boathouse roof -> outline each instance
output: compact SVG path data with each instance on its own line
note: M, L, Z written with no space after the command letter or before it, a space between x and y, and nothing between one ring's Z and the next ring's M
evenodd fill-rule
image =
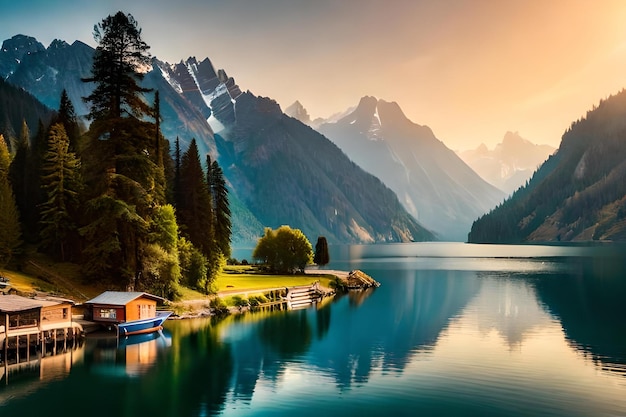
M101 304L119 306L124 306L130 302L138 298L146 298L157 301L157 302L165 300L158 296L143 292L131 292L111 291L107 291L90 300L85 302L85 304Z
M0 312L13 312L22 311L44 307L53 306L64 303L61 301L54 301L50 300L29 298L11 294L9 295L0 295Z

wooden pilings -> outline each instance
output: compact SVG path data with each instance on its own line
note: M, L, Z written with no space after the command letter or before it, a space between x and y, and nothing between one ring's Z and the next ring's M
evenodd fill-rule
M56 328L42 331L36 328L30 331L26 330L18 332L13 332L18 334L5 333L0 339L0 364L4 366L18 363L31 361L31 356L37 357L42 356L55 355L74 347L82 335L79 328L75 327L66 327L64 328Z

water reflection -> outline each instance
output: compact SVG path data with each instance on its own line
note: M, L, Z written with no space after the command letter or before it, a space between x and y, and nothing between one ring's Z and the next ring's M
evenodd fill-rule
M551 324L553 320L547 315L545 309L536 300L537 296L534 288L528 284L524 277L517 274L487 273L481 272L476 275L482 284L480 293L471 304L472 314L476 316L478 332L486 337L490 332L495 331L505 342L511 350L520 350L526 336L534 333Z
M163 349L169 348L172 344L171 337L168 331L159 331L153 333L136 335L120 338L115 337L101 338L92 338L87 353L90 357L91 369L94 374L107 377L138 377L146 373L155 364L159 357L164 355Z
M401 372L416 354L427 352L451 318L458 314L479 289L479 282L467 278L468 273L454 272L442 277L430 271L419 272L407 270L394 272L393 281L375 290L337 299L331 306L293 312L282 312L267 316L260 322L243 321L230 323L221 338L231 345L235 367L234 383L235 396L250 401L259 378L275 383L295 365L306 364L307 369L314 369L318 375L333 378L339 390L348 390L352 385L368 383L372 372ZM376 276L383 275L382 271L369 271ZM354 302L354 295L362 302Z
M373 291L352 294L315 308L295 311L263 312L225 318L167 321L164 333L149 340L87 342L80 360L44 384L23 384L33 388L20 396L0 387L0 415L38 415L46 403L71 403L76 410L89 410L90 416L129 416L290 415L307 416L330 415L536 415L577 416L626 414L626 380L623 373L626 357L623 301L626 297L625 265L621 259L603 257L532 260L481 258L359 259L342 269L360 268L383 284ZM65 411L53 409L45 415L66 415Z
M84 344L77 344L64 350L59 350L55 355L37 356L33 355L33 359L29 361L12 364L4 363L0 367L0 407L10 400L26 396L34 392L52 382L62 380L68 376L73 366L84 361Z
M589 357L603 369L626 376L626 307L626 264L622 257L596 257L582 260L571 260L572 270L571 274L556 274L548 279L536 280L534 284L541 302L545 304L548 310L559 319L570 345Z

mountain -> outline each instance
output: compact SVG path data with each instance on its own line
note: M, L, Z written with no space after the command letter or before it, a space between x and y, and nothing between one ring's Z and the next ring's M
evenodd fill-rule
M312 240L323 234L330 243L351 243L426 240L435 238L403 209L395 194L374 177L355 165L330 141L304 124L284 114L274 100L242 92L233 79L224 70L216 69L208 58L200 61L192 57L174 64L161 61L154 57L142 83L144 87L158 89L161 98L162 130L170 142L179 137L183 151L191 138L196 138L201 154L210 153L222 166L230 190L233 213L233 241L235 245L253 244L266 226L276 228L284 224L300 229ZM16 51L30 50L16 61L14 55L0 53L0 68L12 68L0 75L8 81L23 88L51 107L57 108L61 90L65 88L81 115L88 110L78 105L94 86L80 82L80 78L88 75L94 50L79 41L69 44L56 40L47 48L35 47L32 38L22 37L12 43L27 42Z
M0 74L4 79L16 70L24 57L34 53L45 51L45 47L39 42L35 38L23 35L16 35L11 38L4 41L0 50Z
M396 193L406 210L444 240L465 241L472 222L502 201L504 194L498 189L484 181L451 150L435 137L430 128L413 123L404 114L397 103L380 100L373 97L363 97L356 109L336 122L321 125L318 130L335 143L357 164L380 179Z
M469 237L470 242L578 241L599 240L626 241L626 92L623 91L602 101L582 119L573 123L564 134L558 151L547 160L532 177L527 186L520 188L505 202L473 224Z
M295 101L295 102L286 108L285 107L284 113L288 116L292 117L307 125L311 125L311 120L309 115L307 111L299 101Z
M530 178L534 172L556 149L550 146L534 144L523 138L518 133L507 132L501 143L497 144L494 149L490 151L483 143L475 149L457 152L463 161L467 164L486 181L510 195Z
M19 137L22 127L23 121L25 121L31 130L31 134L34 134L39 122L48 123L51 119L53 115L53 111L41 103L31 94L0 79L0 135L3 135L8 145L14 151L13 142Z
M354 111L356 107L351 107L342 112L335 113L326 118L320 117L311 120L307 110L299 101L296 101L284 110L285 114L298 120L303 123L308 125L317 130L323 124L336 122Z

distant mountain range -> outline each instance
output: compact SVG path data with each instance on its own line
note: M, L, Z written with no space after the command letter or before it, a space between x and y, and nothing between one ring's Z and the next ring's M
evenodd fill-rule
M545 160L554 152L555 148L548 145L536 145L523 138L516 132L507 132L501 143L497 144L494 149L490 150L483 144L473 150L459 151L457 155L484 179L509 195L525 183Z
M336 144L358 165L379 178L397 194L405 209L444 240L465 241L472 222L501 202L505 194L481 178L451 150L438 140L429 127L415 124L406 117L397 103L380 100L373 97L363 97L357 106L335 121L322 124L316 129ZM309 115L295 104L293 115Z
M558 151L547 160L532 177L528 184L515 192L509 199L473 224L469 237L470 242L496 242L500 243L540 241L626 241L626 90L602 101L582 119L573 123L564 134Z
M403 208L395 194L375 177L354 164L328 139L304 124L284 114L276 102L268 98L258 97L249 92L242 92L233 79L222 70L216 70L208 58L200 61L190 58L173 65L154 58L143 85L160 91L163 133L171 141L178 137L184 150L191 139L196 138L201 153L211 153L223 168L231 193L235 245L252 245L265 226L276 228L284 224L300 229L313 241L320 235L325 235L330 243L356 243L433 240L433 234L421 225ZM47 49L33 37L18 35L4 42L0 54L0 77L26 90L51 109L58 108L61 91L65 88L79 115L88 113L82 98L91 92L92 85L81 82L79 78L89 76L94 49L79 41L70 44L56 39Z

